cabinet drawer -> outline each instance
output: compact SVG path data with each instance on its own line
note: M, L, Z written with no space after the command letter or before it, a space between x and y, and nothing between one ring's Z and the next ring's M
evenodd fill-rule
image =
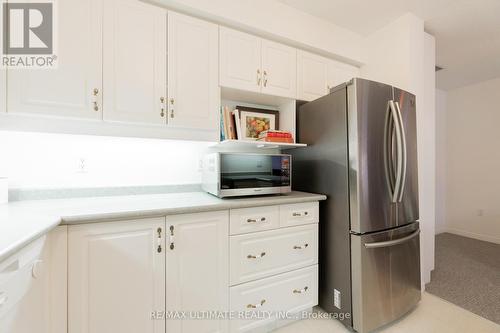
M264 230L275 229L279 227L280 211L280 206L265 206L263 207L256 207L237 209L230 209L230 234L233 235Z
M319 202L310 202L306 203L302 203L282 205L280 207L280 226L293 226L305 224L318 223L319 221Z
M318 224L287 228L242 235L230 236L230 283L233 285L254 280L276 274L316 264L318 260Z
M287 311L290 314L295 314L312 307L318 304L318 266L314 265L309 267L252 282L246 283L236 286L230 288L230 310L236 313L244 313L245 317L230 321L231 328L230 332L241 332L256 331L259 327L272 328L277 319L276 315L284 316ZM253 311L261 311L267 314L269 310L273 314L260 319L251 316Z

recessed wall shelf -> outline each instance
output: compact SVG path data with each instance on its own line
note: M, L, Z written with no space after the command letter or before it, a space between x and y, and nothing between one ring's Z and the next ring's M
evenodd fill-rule
M294 143L285 143L267 142L257 141L235 140L225 140L213 145L216 147L231 149L251 148L268 149L290 149L295 148L306 147L308 144Z

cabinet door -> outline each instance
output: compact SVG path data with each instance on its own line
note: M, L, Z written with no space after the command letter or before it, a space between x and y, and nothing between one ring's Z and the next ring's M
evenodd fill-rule
M261 39L255 36L226 28L220 26L220 85L226 87L256 92L260 92L262 83L261 60Z
M68 227L68 311L69 333L107 333L111 332L130 333L165 333L165 320L151 320L151 312L156 311L164 311L165 301L165 269L164 218L88 224Z
M57 38L58 42L57 54L58 58L58 65L56 69L37 70L19 69L8 71L8 113L23 113L77 118L102 119L102 37L102 9L102 0L65 0L57 2L58 18ZM94 106L98 106L95 112Z
M327 94L327 73L328 59L324 58L320 56L302 51L297 51L297 98L301 100L308 101L314 100Z
M167 217L167 231L172 237L171 242L172 246L167 245L167 256L166 305L167 311L227 311L229 298L228 265L229 258L228 249L228 211L183 215ZM206 333L227 332L228 326L228 320L202 320L175 319L167 321L167 332L172 333Z
M169 116L168 123L170 127L218 130L218 123L219 101L220 97L218 81L218 26L211 23L175 13L169 11L168 18L168 90Z
M328 60L328 75L327 79L328 83L327 86L328 90L338 85L348 81L354 78L359 76L359 68L354 66L343 63L333 60Z
M166 124L165 104L161 100L166 98L166 11L161 8L135 0L104 0L104 67L104 119L111 121L154 124Z
M296 96L296 80L297 66L296 49L277 43L265 40L262 40L262 69L263 73L262 84L262 92L267 94L293 98Z

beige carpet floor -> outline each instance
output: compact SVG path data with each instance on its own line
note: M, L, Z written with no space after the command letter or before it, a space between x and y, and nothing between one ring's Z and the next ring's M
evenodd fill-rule
M496 323L500 324L500 245L464 237L448 233L436 235L435 262L435 269L432 273L430 283L426 285L426 291Z

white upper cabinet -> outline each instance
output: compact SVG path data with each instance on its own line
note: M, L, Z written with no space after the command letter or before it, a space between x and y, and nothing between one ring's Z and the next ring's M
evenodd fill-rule
M220 93L218 83L218 25L172 12L168 12L168 127L195 129L217 130L220 99Z
M226 28L220 26L220 84L221 86L256 92L260 92L262 80L261 63L261 39L255 36Z
M255 36L230 29L221 27L220 32L220 85L224 87L233 88L241 90L266 93L267 94L285 97L295 98L296 92L296 49L284 45L259 38Z
M265 40L262 40L262 92L267 94L294 98L296 94L296 49L277 43Z
M105 0L103 20L104 24L103 46L104 120L124 122L152 124L166 124L165 104L166 98L166 43L167 38L166 25L167 14L165 9L135 0Z
M343 63L333 60L329 60L328 63L327 88L328 90L342 83L346 82L355 77L359 77L359 68L354 66Z
M171 216L166 216L167 236L166 269L167 273L166 284L166 311L227 311L229 307L229 263L228 240L229 236L228 223L228 211ZM217 333L228 332L228 321L223 319L191 320L187 319L168 320L166 329L168 333Z
M297 53L297 99L307 101L314 100L327 94L328 88L328 81L327 77L328 69L328 59L314 54L299 50Z
M102 119L102 84L101 80L102 56L101 40L102 30L102 15L101 7L104 0L65 0L57 2L58 12L58 25L57 34L58 46L56 50L58 58L58 67L54 69L41 69L37 70L13 69L8 71L8 112L14 114L26 113L31 114L93 119Z
M68 333L107 333L111 332L130 333L165 333L165 320L151 320L151 311L165 311L165 218L151 218L151 219L84 224L68 227Z

